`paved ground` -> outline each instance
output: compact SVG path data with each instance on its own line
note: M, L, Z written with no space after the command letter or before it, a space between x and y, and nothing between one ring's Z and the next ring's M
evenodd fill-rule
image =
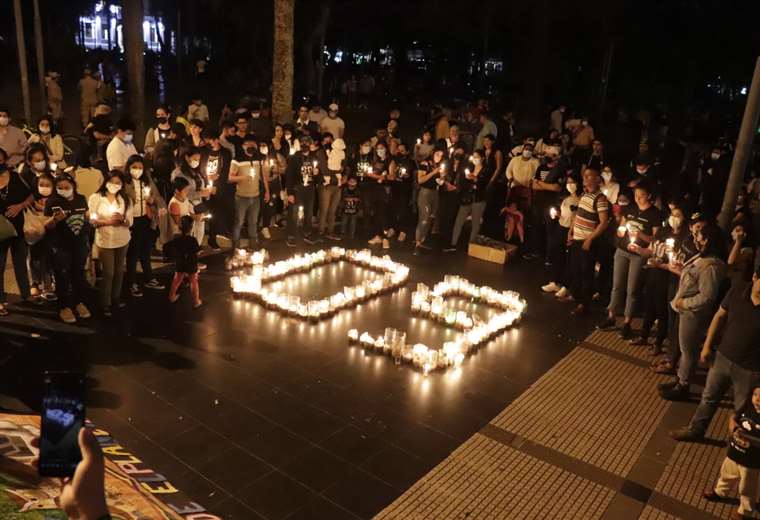
M656 384L667 379L650 372L643 349L629 346L612 333L595 332L486 425L376 517L380 519L513 519L542 518L593 519L646 519L651 520L728 518L734 504L712 504L701 498L701 492L714 481L725 453L724 443L730 407L724 406L713 420L705 444L677 444L666 435L669 430L687 423L696 403L669 403L660 399L655 390Z

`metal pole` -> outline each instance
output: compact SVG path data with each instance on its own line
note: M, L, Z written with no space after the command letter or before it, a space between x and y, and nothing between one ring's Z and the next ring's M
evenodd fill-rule
M17 45L21 83L22 94L24 109L24 115L27 123L31 124L31 109L28 72L24 34L22 9L20 0L14 0L14 13L15 17Z
M45 64L43 40L42 26L41 21L39 5L39 0L33 0L34 16L34 24L37 66L37 71L40 95L41 113L47 113L48 108L47 105L45 79Z
M750 89L748 94L734 156L720 214L718 220L720 226L727 231L734 214L736 200L742 185L745 172L750 156L760 113L760 57L758 57L756 63Z

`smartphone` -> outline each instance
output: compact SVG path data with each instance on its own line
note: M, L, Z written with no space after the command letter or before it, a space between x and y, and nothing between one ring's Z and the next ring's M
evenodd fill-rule
M39 475L45 477L67 477L73 475L77 465L82 460L78 442L79 431L83 427L85 418L84 391L84 375L72 372L44 372L44 393L42 402L39 468Z

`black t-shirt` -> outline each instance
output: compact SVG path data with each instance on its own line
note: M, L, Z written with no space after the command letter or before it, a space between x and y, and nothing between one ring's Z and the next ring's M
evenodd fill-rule
M24 202L32 192L28 184L21 179L18 173L11 171L8 185L4 188L0 190L0 215L4 215L9 206ZM6 217L14 226L18 236L23 236L24 215L24 211L20 211L17 216L12 218Z
M392 185L397 186L411 187L413 176L416 175L416 166L414 161L408 156L397 156L393 159L396 165L396 178Z
M732 288L722 301L721 306L727 313L723 336L718 349L723 355L746 370L760 371L760 306L755 306L751 300L751 292L752 282Z
M66 218L56 224L54 228L50 231L53 245L60 248L71 248L74 244L86 242L88 235L87 213L88 209L86 198L82 195L76 193L70 201L55 193L47 199L44 212L44 216L53 216L55 208L60 208L64 211Z
M198 261L197 254L200 249L198 242L193 236L187 235L180 235L171 240L166 246L170 256L175 263L175 272L192 274L198 272Z
M487 174L485 166L478 173L476 180L467 179L465 171L459 177L459 189L460 203L465 205L486 200L486 190L490 178ZM468 166L472 176L475 172L475 166Z
M540 164L536 171L534 178L543 182L551 184L558 184L564 175L564 170L558 162L552 167L545 163ZM537 207L546 209L557 202L557 198L558 192L546 190L534 190L532 203Z
M347 186L342 189L342 213L348 215L354 215L358 213L361 208L361 200L358 188L351 189Z
M742 466L749 468L760 468L760 446L758 443L760 440L760 416L750 401L746 407L735 415L735 421L737 425L737 430L729 439L729 445L727 453L727 457ZM744 435L740 439L737 434L739 431Z
M353 167L353 173L360 185L370 180L366 175L368 171L370 171L375 160L375 155L371 153L365 155L360 153L356 155Z
M427 161L423 161L419 166L419 170L425 172L425 175L429 174L433 169L437 169L440 165L440 163L436 164ZM437 189L439 184L435 181L440 177L438 175L434 175L423 183L419 185L424 188L431 189Z
M629 231L636 231L651 236L653 235L653 228L662 226L663 218L662 212L658 208L653 205L645 210L640 210L636 204L630 204L622 211L626 221L626 226ZM618 240L618 247L626 250L629 243L629 237L627 233L626 235ZM641 239L637 239L635 243L640 246L645 247L649 243Z

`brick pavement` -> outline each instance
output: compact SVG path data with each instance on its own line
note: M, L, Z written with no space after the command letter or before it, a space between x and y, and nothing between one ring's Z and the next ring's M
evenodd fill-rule
M612 333L595 332L484 427L377 516L380 520L509 519L550 518L620 520L630 519L655 520L728 518L735 505L710 503L701 498L701 492L713 482L725 454L725 443L730 406L725 402L709 428L707 443L676 443L669 438L668 431L686 424L694 411L697 398L689 403L670 403L659 399L655 386L668 378L650 372L645 348L631 346Z

